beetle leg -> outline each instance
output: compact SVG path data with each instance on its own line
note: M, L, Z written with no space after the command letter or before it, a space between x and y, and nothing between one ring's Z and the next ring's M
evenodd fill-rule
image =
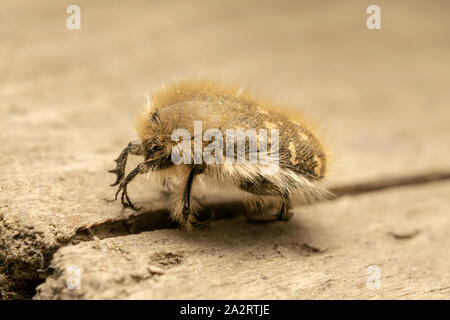
M189 174L184 191L183 196L183 207L182 212L185 219L186 222L188 218L190 213L190 201L192 184L196 175L201 173L204 169L204 166L194 165Z
M150 165L150 161L146 161L148 162L143 162L141 163L135 168L120 182L119 186L115 195L115 199L116 201L118 196L121 191L122 191L121 200L122 205L125 207L129 207L133 209L134 210L139 210L139 208L134 205L130 199L127 193L127 185L139 174L144 174L149 171Z
M288 221L293 215L294 214L290 211L288 210L292 209L292 205L290 199L286 197L283 197L281 203L281 209L278 215L278 220L284 221Z
M115 169L111 170L108 171L117 175L117 179L116 180L111 186L115 186L119 184L122 180L124 177L126 164L127 162L128 154L137 155L143 155L143 152L141 143L137 142L130 142L126 148L121 152L118 158L113 161L115 161L117 165Z

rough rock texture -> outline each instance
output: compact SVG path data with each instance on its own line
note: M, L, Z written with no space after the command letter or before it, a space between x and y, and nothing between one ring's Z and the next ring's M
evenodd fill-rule
M158 193L151 181L135 183L143 187L130 191L139 205L158 214L137 216L114 202L106 202L113 197L113 189L108 186L115 178L105 171L114 167L112 161L126 144L135 137L133 126L135 116L150 90L175 77L209 77L249 84L267 96L290 102L294 108L302 108L322 125L335 155L329 183L336 186L435 172L449 173L450 165L447 142L450 137L449 84L450 55L448 1L408 2L408 7L399 2L381 1L383 30L370 32L365 25L367 3L339 2L316 3L243 1L163 1L157 2L135 1L131 4L112 4L107 1L79 1L82 18L82 29L77 31L66 30L66 9L73 2L33 3L27 1L3 0L0 7L0 36L2 43L0 54L0 265L0 291L3 298L30 298L37 284L45 280L52 256L61 247L92 239L116 236L167 227L162 210L166 203L157 200Z
M343 198L308 210L296 209L294 218L289 222L249 224L242 217L213 222L209 229L190 233L174 230L160 230L133 235L86 242L58 250L52 262L55 272L37 290L36 299L122 299L284 299L349 298L420 299L433 298L450 299L450 233L450 182L445 182ZM381 273L380 290L371 290L365 285L369 277L367 267L377 265ZM80 288L68 289L67 284L74 275L69 271L79 268Z

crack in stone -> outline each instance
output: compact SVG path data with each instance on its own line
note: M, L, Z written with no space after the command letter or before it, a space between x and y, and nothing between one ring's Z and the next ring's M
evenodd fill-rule
M170 220L168 211L164 210L147 211L122 220L109 221L86 228L82 228L77 231L72 242L75 244L84 241L91 241L95 237L102 239L139 233L167 228L176 228L177 224ZM235 217L241 214L245 211L245 207L243 203L239 201L230 201L207 205L199 216L199 220L205 220L209 215L213 214L215 220Z
M413 185L417 185L429 183L446 180L450 179L450 172L433 172L417 175L400 177L384 178L367 182L357 183L334 187L330 191L334 194L336 198L347 195L355 195L365 193L374 192L390 188L394 188L404 186Z
M159 210L157 211L147 211L125 219L106 222L78 230L74 238L74 243L93 240L94 236L100 239L133 234L167 228L176 228L176 224L169 219L169 213L165 210ZM361 183L339 186L329 189L335 195L331 200L335 200L343 196L349 196L372 192L380 191L385 189L411 185L416 185L435 182L450 179L450 173L444 172L437 172L412 176L388 178ZM243 203L237 200L212 204L205 206L204 211L205 216L214 213L214 220L226 218L231 218L242 214L245 210Z

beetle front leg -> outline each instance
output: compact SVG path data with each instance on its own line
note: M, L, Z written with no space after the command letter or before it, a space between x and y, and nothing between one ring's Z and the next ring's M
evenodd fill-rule
M117 179L116 180L111 186L115 186L119 184L122 180L124 178L125 170L126 165L128 157L129 154L136 155L143 155L142 144L138 142L130 142L126 148L121 152L118 158L113 161L115 161L117 165L115 169L111 170L108 171L117 175Z
M150 168L150 161L146 161L148 162L143 162L141 163L135 168L121 181L119 186L115 195L115 200L117 200L118 196L118 195L122 190L121 201L123 207L129 207L136 211L140 209L134 205L130 199L127 193L127 185L139 174L144 174L148 172Z

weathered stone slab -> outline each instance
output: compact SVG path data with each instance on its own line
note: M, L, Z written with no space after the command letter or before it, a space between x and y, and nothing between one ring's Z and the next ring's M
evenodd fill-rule
M366 30L364 24L365 6L358 7L351 3L329 4L325 11L314 6L291 3L281 7L277 4L235 1L204 3L167 2L114 6L91 2L81 4L81 14L89 16L78 32L65 29L66 3L40 4L8 0L2 2L2 44L0 56L0 73L3 81L0 87L0 271L4 276L0 287L20 291L26 297L41 280L36 270L47 266L54 252L63 245L93 238L83 232L114 221L124 225L134 213L104 199L112 199L113 191L108 185L114 180L105 170L113 168L112 160L134 135L132 127L135 116L148 91L175 76L209 77L227 80L239 78L242 83L253 85L262 92L290 101L294 107L301 106L327 128L323 134L330 136L336 159L330 184L338 185L430 171L449 171L447 142L450 136L449 92L447 88L450 50L445 32L450 23L440 6L449 6L446 2L423 10L424 4L411 2L405 12L403 5L387 1L379 2L390 21L379 33ZM147 209L159 212L166 204L152 200L153 185L147 182L146 201L137 203ZM410 21L422 21L419 29L410 28ZM230 19L229 10L243 12Z
M297 209L293 219L287 223L248 223L241 217L213 222L209 229L188 233L176 230L159 230L133 235L86 242L60 249L51 262L56 271L37 290L36 299L299 299L339 298L374 299L449 299L450 248L450 182L445 182L347 197L306 210ZM370 279L369 289L366 284L373 271L370 266L379 268L381 280L379 289L373 289L377 284ZM78 289L68 289L67 282L73 288L79 283ZM72 270L79 270L79 279Z

